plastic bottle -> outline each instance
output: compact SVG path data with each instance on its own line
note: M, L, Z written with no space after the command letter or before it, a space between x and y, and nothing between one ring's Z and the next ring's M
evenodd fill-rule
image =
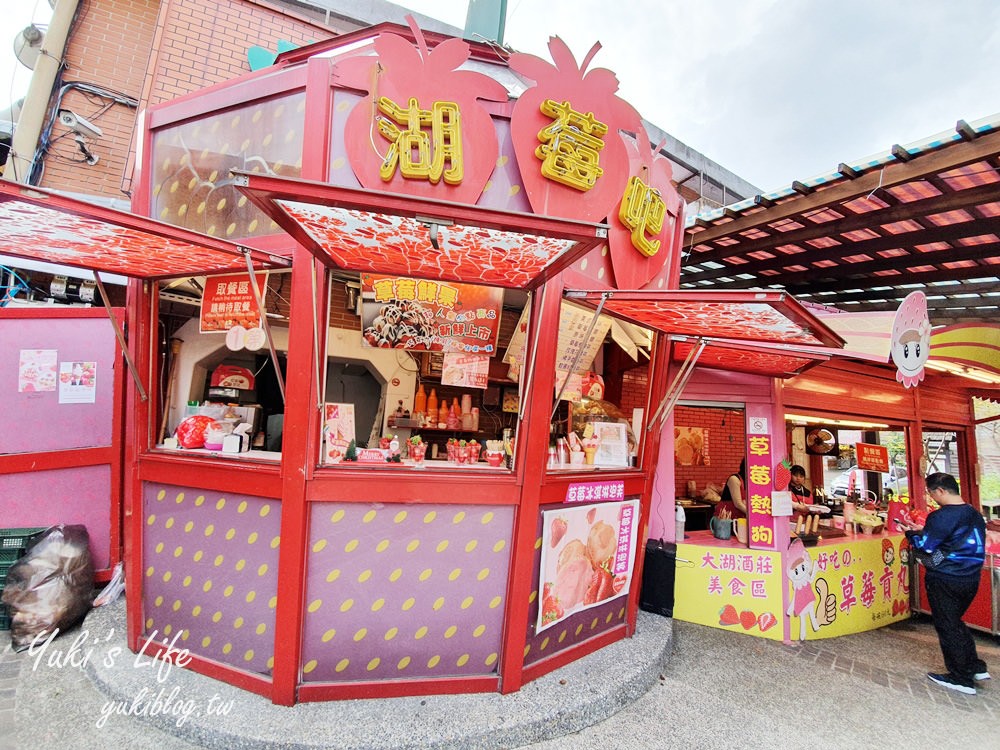
M422 414L427 411L428 405L427 397L422 382L418 387L418 388L414 401L414 413Z
M451 407L447 417L446 424L449 429L459 429L461 425L461 416L457 400L455 399Z
M686 517L684 509L680 504L676 504L675 517L675 542L683 542Z
M447 426L449 415L449 408L446 399L442 399L438 413L438 427L442 428Z
M432 387L430 394L427 398L426 405L426 413L435 417L435 419L439 408L438 398L436 394L436 389Z

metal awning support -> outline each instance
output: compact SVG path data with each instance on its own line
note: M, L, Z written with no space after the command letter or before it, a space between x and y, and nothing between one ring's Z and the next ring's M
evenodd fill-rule
M692 374L699 358L708 343L704 338L698 338L696 344L689 352L680 370L668 389L663 399L647 424L646 430L650 431L654 425L659 427L675 406Z
M556 396L552 413L550 416L550 423L554 419L559 407L560 400L564 392L570 378L575 371L578 364L583 354L584 348L580 347L577 352ZM584 337L584 341L589 341L591 335L599 319L604 306L607 299L614 294L611 292L605 292L602 296L600 301L595 309L591 322Z
M126 345L124 334L118 321L115 317L102 280L97 270L92 270L93 276L97 287L112 325L129 370L140 396L140 400L144 402L148 400L148 395L140 379L138 371Z
M250 279L250 286L253 291L255 299L261 318L261 323L265 333L279 390L283 403L285 399L285 392L284 383L266 312L263 304L261 295L256 282L256 276L249 248L241 246L240 250L244 255Z

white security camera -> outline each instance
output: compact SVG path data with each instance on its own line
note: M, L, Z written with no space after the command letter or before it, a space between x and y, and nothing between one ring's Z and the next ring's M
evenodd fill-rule
M76 114L70 110L59 110L58 115L60 123L78 135L94 138L103 137L103 132L100 128L83 117Z

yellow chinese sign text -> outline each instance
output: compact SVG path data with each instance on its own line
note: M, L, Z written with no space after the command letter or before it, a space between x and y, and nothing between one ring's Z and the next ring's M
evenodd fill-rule
M651 257L657 253L661 245L660 239L649 239L656 236L662 231L666 209L666 205L659 191L647 185L638 176L633 176L630 180L619 209L619 218L623 225L630 230L631 242L644 256Z
M608 131L607 125L597 120L591 111L585 114L574 110L568 101L559 103L547 98L539 108L544 115L553 118L553 122L538 133L540 143L535 152L542 161L541 173L547 178L581 191L590 191L604 171L599 165L599 154L605 145L602 138Z
M420 109L416 98L410 98L406 108L401 107L387 97L380 97L377 104L378 111L382 116L377 118L379 132L391 143L380 170L380 176L385 181L391 180L398 166L403 176L412 179L424 179L436 184L443 178L446 183L453 185L461 183L464 175L459 105L452 102L434 102L430 110ZM426 133L425 128L430 128L430 134Z

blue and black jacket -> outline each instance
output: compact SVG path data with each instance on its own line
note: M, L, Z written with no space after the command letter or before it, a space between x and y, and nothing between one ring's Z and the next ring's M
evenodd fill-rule
M906 535L919 561L925 566L927 573L954 576L970 576L979 574L985 560L985 523L983 517L971 506L964 503L960 505L944 505L929 514L922 531L907 531Z

